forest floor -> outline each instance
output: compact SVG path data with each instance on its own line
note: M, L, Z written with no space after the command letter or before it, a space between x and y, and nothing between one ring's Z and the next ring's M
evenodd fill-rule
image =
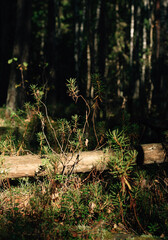
M0 228L0 240L27 239L45 239L43 240L52 239L76 239L80 240L84 239L101 240L162 240L166 238L160 237L155 237L151 235L145 235L137 236L136 234L130 233L126 230L123 224L114 224L114 227L110 231L106 228L104 220L92 222L92 225L87 226L85 225L74 226L70 225L68 230L70 237L68 235L66 238L62 232L62 237L56 237L57 235L53 236L53 238L42 237L38 238L39 237L38 233L40 229L35 229L37 226L36 222L39 221L38 217L40 217L35 214L29 212L32 211L31 200L33 196L34 187L25 179L24 180L28 182L23 184L24 181L20 180L20 187L16 186L8 187L6 181L6 190L0 192L0 224L3 220L3 223ZM58 231L57 229L58 235L61 228L64 227L64 223L56 219L55 218L55 223L59 226L61 226ZM65 233L67 230L67 226L65 226ZM46 218L42 221L46 222ZM53 202L52 204L57 204ZM33 228L32 223L34 226ZM32 220L29 219L32 218Z
M45 199L46 190L46 186L42 179L36 178L31 178L25 177L23 178L13 179L7 180L9 179L4 180L0 190L0 239L12 239L29 239L30 235L32 239L74 239L112 240L153 240L166 239L163 237L155 237L149 234L139 236L131 231L132 232L127 231L125 227L122 223L114 223L113 227L109 229L109 223L104 219L97 220L93 221L88 225L83 224L73 225L65 224L63 220L58 217L54 216L48 216L44 215L41 220L41 207L44 209L49 207L57 208L61 208L57 195L56 198L51 196L51 202L50 199ZM58 238L53 237L51 238L49 237L50 235L46 233L44 238L41 234L40 238L37 237L42 227L41 225L48 225L50 221L54 221L57 227ZM65 230L65 235L68 230L68 237L64 237L64 229ZM43 231L47 231L47 227L44 227ZM47 201L50 201L50 204L48 205ZM71 205L71 199L69 203ZM48 193L46 196L49 197ZM78 193L78 188L76 190ZM40 225L37 223L40 222Z
M14 123L14 127L2 117L0 120L0 153L0 175L1 179L0 194L0 240L26 239L47 240L77 239L110 240L144 240L167 239L163 237L167 230L166 210L168 206L166 194L167 194L166 175L160 180L156 173L158 169L153 169L154 174L152 175L150 166L145 170L135 177L133 170L132 175L125 179L125 195L121 193L121 189L122 185L119 178L116 180L111 173L106 174L105 168L106 164L104 164L101 173L94 168L97 161L103 157L103 151L98 152L94 151L80 153L80 160L76 166L76 172L80 172L80 174L71 174L67 177L48 168L46 176L36 174L43 163L46 159L37 154L27 154L20 156L20 151L25 130L21 128L19 129L22 134L18 145L17 133L18 124ZM137 188L136 194L142 193L135 200L137 205L136 207L143 222L143 213L141 217L141 208L138 208L143 200L144 209L148 214L144 223L146 229L141 232L140 226L132 207L134 203L128 187L131 187L126 179L129 179L132 185L132 189ZM158 149L152 146L145 148L145 154L148 160L152 153ZM161 224L157 222L158 214L161 214ZM125 223L124 218L128 218L129 228ZM152 214L156 214L155 221L151 223L153 219ZM79 156L78 152L74 157L74 162ZM160 144L159 147L159 159L165 159L160 156ZM118 191L118 195L114 195L114 191ZM145 235L139 236L143 231ZM162 236L160 237L153 237L152 235ZM130 180L134 178L134 183ZM147 205L150 202L152 206ZM158 209L155 213L154 209ZM151 220L147 220L149 216ZM159 205L162 201L162 206ZM163 155L162 149L161 154Z

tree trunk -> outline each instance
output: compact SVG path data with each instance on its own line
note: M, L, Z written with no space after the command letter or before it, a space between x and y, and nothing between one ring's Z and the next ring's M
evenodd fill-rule
M87 96L91 102L94 96L94 90L93 86L91 82L91 75L97 72L98 70L98 36L99 38L98 32L100 20L100 8L101 4L100 0L96 2L86 1L87 5L86 10L87 30L87 70L88 68L87 75Z
M92 45L91 40L92 42L91 33L91 2L89 1L87 1L85 2L86 6L86 23L87 39L87 50L86 48L87 54L87 81L86 92L86 96L90 103L91 99L91 82L92 66L92 60L91 53L92 49L90 48L92 48L91 43Z
M157 0L156 3L156 59L158 59L160 54L160 0Z
M19 63L23 64L23 62L28 62L29 54L29 46L31 27L31 1L32 0L28 1L17 0L17 14L15 34L14 38L13 55L12 57L14 57L18 58ZM11 68L8 90L7 95L6 105L7 109L7 115L9 114L10 110L17 110L17 108L21 108L23 105L25 101L25 91L23 82L20 76L21 76L19 71L20 70L16 71L16 65L15 67L12 63ZM16 87L17 84L21 84L21 87L17 88Z
M148 4L147 0L144 0L143 18L143 23L142 40L142 64L141 73L140 90L140 102L141 110L140 108L141 115L142 117L145 113L146 99L146 90L145 86L146 80L146 73L147 57L146 53L147 49L147 31L146 27L147 11L147 4Z
M60 88L58 79L57 74L57 70L58 66L57 61L57 55L58 55L57 51L57 47L56 45L57 41L56 30L58 33L58 29L56 29L56 26L59 27L59 24L56 24L56 16L58 16L59 8L58 0L49 0L48 3L48 15L47 29L45 50L46 60L48 64L48 75L46 84L49 84L49 86L55 86L55 88L51 90L49 95L48 98L49 103L52 104L53 108L55 105L56 107L57 99L59 99L60 92Z
M134 42L134 4L132 1L131 8L131 17L130 32L130 66L132 69L133 60L133 56Z
M160 72L160 87L159 104L158 108L160 112L160 118L167 119L168 119L168 110L167 112L168 106L168 97L167 99L168 93L168 83L167 79L168 73L168 20L167 22L168 16L168 1L164 0L160 2L160 46L159 64L158 75Z
M74 9L75 7L74 14L74 53L75 67L75 71L78 76L79 73L79 51L78 53L79 49L79 33L80 29L79 22L79 9L78 0L75 0Z
M121 67L118 54L117 53L116 62L116 75L117 91L117 95L120 99L121 93L121 81L120 76L121 78L120 73L120 67ZM118 34L120 32L119 23L120 22L119 15L119 3L116 2L115 10L116 12L116 33ZM117 43L118 45L118 41L117 39ZM120 46L117 47L120 48Z
M1 83L0 92L0 105L2 106L5 104L7 96L7 92L9 77L9 73L10 65L6 64L11 57L12 53L13 42L15 40L11 37L15 34L14 28L15 30L15 26L16 20L15 22L16 14L16 2L11 0L10 5L8 1L1 1L0 16L0 35L1 33L0 42L0 79Z
M106 42L106 9L106 2L107 1L101 0L100 4L99 17L99 25L98 29L99 33L98 53L98 70L102 77L105 77L105 67L106 51L107 47Z
M154 75L154 86L153 99L152 104L155 105L157 111L160 112L159 105L161 94L160 89L161 91L161 70L160 53L160 10L161 12L160 5L160 0L156 0L156 4L155 9L156 13L155 14L155 27L156 39L155 52L156 56L155 60Z
M150 27L149 40L150 44L149 42L149 47L148 64L149 65L148 72L149 89L148 92L148 100L147 102L148 106L148 110L149 114L151 112L152 102L153 91L154 87L152 77L151 79L152 69L152 60L153 44L153 36L154 20L154 14L153 3L151 3L150 6L150 14L149 21Z
M140 38L139 40L140 36L140 24L141 24L140 20L141 10L140 6L137 6L136 23L136 41L135 50L136 48L135 56L135 60L136 62L134 66L133 65L134 70L133 71L133 75L135 79L135 84L133 98L134 100L138 100L139 102L140 88L140 81L139 66L140 68L139 63L139 44Z
M91 95L91 60L90 47L88 43L87 45L87 80L86 95L87 99L89 99L90 101Z
M141 10L139 6L138 7L136 2L132 0L130 8L131 6L130 30L130 34L129 32L130 38L130 57L129 61L130 69L130 79L128 97L128 110L131 115L132 116L136 114L136 109L138 109L139 93L140 84L139 73L139 60L138 62L139 56L139 41L140 21L140 16Z

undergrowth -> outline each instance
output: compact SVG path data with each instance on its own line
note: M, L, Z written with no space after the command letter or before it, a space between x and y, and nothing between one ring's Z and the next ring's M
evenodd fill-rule
M99 108L99 105L102 100L102 88L98 76L95 76L97 85L95 96L91 107L79 92L75 79L71 79L67 81L68 93L76 103L80 97L86 107L86 111L84 121L77 115L72 116L71 120L63 119L54 120L49 116L47 107L43 101L44 89L33 85L31 87L32 94L35 100L34 104L27 103L25 106L25 112L11 113L11 123L13 127L8 129L8 134L2 134L0 141L0 149L1 155L18 155L33 152L36 145L36 153L40 154L43 158L42 175L39 172L36 177L32 180L26 178L16 181L9 180L3 176L1 171L1 177L5 179L1 181L0 214L0 239L104 239L106 231L113 233L121 232L125 233L155 235L164 237L168 236L168 192L167 171L165 167L155 165L151 166L137 166L136 161L137 153L132 144L132 142L137 136L135 132L131 133L131 129L136 129L135 125L131 127L130 123L125 122L120 130L113 130L103 131L104 127L103 123L96 123L96 114ZM89 129L91 125L95 140L95 148L107 147L103 149L108 152L108 170L100 172L93 168L89 174L75 174L74 170L80 161L80 152L87 150L93 136L89 136ZM107 139L105 146L102 138ZM61 172L57 170L61 165ZM12 184L17 182L16 187ZM17 136L16 129L19 133ZM100 131L97 132L98 127Z

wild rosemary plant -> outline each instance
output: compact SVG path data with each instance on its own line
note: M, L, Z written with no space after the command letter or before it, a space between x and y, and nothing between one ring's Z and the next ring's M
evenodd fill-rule
M117 130L110 131L107 133L108 141L109 146L112 151L112 153L110 156L110 160L108 164L108 166L113 177L118 178L121 182L122 186L122 190L123 194L126 190L126 185L130 191L131 189L131 185L129 181L131 172L133 171L133 168L136 162L137 151L131 149L130 143L130 139L125 135L124 131L119 132L118 128Z

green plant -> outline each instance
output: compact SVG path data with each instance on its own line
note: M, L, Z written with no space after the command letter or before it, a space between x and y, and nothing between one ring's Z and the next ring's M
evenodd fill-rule
M110 170L110 172L114 177L119 179L122 185L122 186L121 190L124 194L126 190L126 185L130 191L132 187L130 183L130 176L136 163L136 159L137 153L136 151L131 149L130 140L125 134L124 131L119 132L118 130L110 131L107 134L110 150L112 150L112 154L110 155L110 159L108 163L108 166Z
M123 131L119 132L119 130L113 130L115 131L110 131L107 133L108 141L111 153L110 158L108 164L109 171L115 181L111 189L111 191L113 198L114 204L116 208L117 211L119 211L119 217L121 217L121 221L127 226L125 219L128 212L128 206L130 206L130 210L133 210L134 218L140 228L144 233L145 231L140 222L137 216L136 201L136 200L133 196L132 192L133 188L133 175L134 167L136 163L136 159L137 153L135 150L132 150L131 145L130 138L126 136L125 132Z
M18 62L18 58L14 57L14 58L8 60L8 64L17 63L17 69L19 69L21 74L21 83L20 83L14 87L18 88L16 87L21 87L21 85L23 89L25 89L25 85L24 74L23 74L25 70L26 72L28 65L28 63L27 62L19 63Z
M160 172L158 171L160 167L156 166L150 166L149 169L146 165L146 168L142 170L143 169L137 169L134 176L134 186L132 190L132 194L134 197L136 204L136 210L138 214L138 218L139 218L142 225L146 227L146 231L151 233L152 234L156 235L163 234L161 233L167 234L167 228L166 224L165 219L167 219L167 212L168 214L167 207L167 191L165 188L165 184L161 177L161 175L163 177L165 173L166 173L164 169L162 173L161 169Z
M79 119L78 115L72 116L72 120L68 121L65 119L60 119L53 121L48 115L48 111L47 107L43 101L44 92L44 88L40 88L35 85L31 85L31 90L35 100L34 111L41 123L42 132L37 134L38 140L40 144L40 153L50 156L50 151L55 157L54 161L52 157L50 175L52 171L54 176L58 165L58 161L62 166L62 172L63 180L65 173L69 179L73 173L75 167L78 163L80 159L80 151L84 150L88 146L87 131L86 126L89 126L90 107L88 103L82 95L79 95L79 91L77 87L76 79L71 78L67 81L68 93L76 103L80 97L83 100L86 106L86 116L84 121L83 126L79 123ZM95 76L95 91L96 95L95 100L95 105L93 105L93 116L92 120L95 118L94 115L98 106L98 101L102 101L101 97L102 91L100 88L101 85L98 77ZM96 137L96 130L94 130ZM93 123L94 126L94 120Z
M96 136L97 145L98 147L101 143L101 137L99 140L98 137L95 124L95 120L97 116L98 110L100 110L100 105L103 101L104 90L104 86L101 80L100 74L93 74L92 77L93 86L94 90L94 95L92 107L93 111L92 118L93 127L95 138Z
M93 170L87 175L74 175L75 166L80 162L80 152L88 148L87 128L90 114L99 109L98 105L101 101L98 96L102 94L99 90L99 81L97 82L98 88L95 87L95 103L95 107L90 107L87 101L80 95L76 85L76 80L70 79L68 83L69 94L76 102L80 96L86 105L86 113L85 120L82 125L81 117L75 115L69 120L63 118L55 120L49 117L47 107L43 101L44 93L44 87L40 88L35 85L31 85L31 90L35 100L34 104L26 103L24 112L16 113L12 113L12 117L13 125L17 125L21 128L23 134L18 143L12 138L3 145L1 140L1 149L6 155L11 151L18 153L22 153L21 148L25 151L31 141L31 137L36 139L38 146L37 152L43 157L43 162L42 171L46 171L46 177L37 173L35 185L30 184L28 179L23 179L19 181L20 189L12 190L9 179L2 185L7 192L7 189L9 194L0 199L0 230L5 229L4 235L7 239L10 233L9 226L15 239L23 239L30 235L37 239L37 235L40 239L75 239L94 238L95 233L102 236L100 229L109 229L113 231L113 226L121 223L128 230L132 229L138 233L147 232L159 235L168 233L167 212L168 207L167 202L167 176L164 168L164 174L151 169L148 172L135 166L137 153L132 146L132 139L131 126L126 118L121 130L108 131L106 135L108 139L109 155L108 171L100 173ZM100 122L95 128L98 139L104 134L105 122ZM25 207L20 202L26 201ZM97 126L100 129L97 135ZM61 175L57 170L62 170ZM94 124L93 117L91 122ZM132 130L136 130L136 126Z
M100 147L102 144L102 134L97 134L97 127L96 129L95 119L97 118L98 112L99 110L100 112L100 106L103 101L104 89L104 87L101 78L99 74L93 74L92 77L92 83L94 91L94 96L92 100L90 102L85 99L79 92L77 85L77 82L75 78L70 78L67 82L68 93L76 103L80 97L82 99L86 106L86 113L85 122L83 128L83 134L85 134L89 139L89 120L90 114L92 114L92 118L91 119L93 131L96 141L96 147Z
M88 103L85 98L81 95L79 95L79 91L77 85L76 79L74 78L69 78L71 79L67 80L67 84L66 85L68 89L68 93L70 97L71 96L74 101L77 102L80 97L84 102L86 106L87 107L86 112L85 122L83 128L83 134L85 133L86 127L88 124L89 126L89 122L88 122L91 110L90 111L90 107Z
M41 123L41 129L42 131L37 134L38 139L40 146L40 153L50 158L49 162L45 161L45 166L48 172L48 177L49 175L51 181L55 180L56 182L58 176L57 171L58 165L62 165L62 181L65 181L67 183L68 179L70 179L76 165L79 161L79 155L81 150L84 149L85 144L85 140L84 138L86 121L83 128L80 128L79 119L77 115L72 116L72 120L68 121L65 119L59 119L55 121L50 118L48 114L48 110L46 104L42 101L43 95L44 97L44 92L43 88L39 88L35 85L31 85L32 93L35 99L34 111ZM71 84L71 91L73 91L73 97L76 98L77 90L73 88L73 84ZM66 172L67 179L64 178Z
M0 151L2 155L12 155L16 153L17 152L16 147L15 141L14 137L9 135L10 136L6 136L6 137L3 141L3 138L0 142Z
M0 141L0 152L5 155L18 155L25 154L25 152L30 152L34 148L32 147L37 148L37 141L36 141L36 145L34 144L35 140L32 139L35 138L35 131L37 127L38 121L36 114L34 111L33 106L26 102L25 106L25 110L19 110L15 112L10 109L10 115L8 119L5 119L4 125L3 130L4 128L4 133L1 134ZM33 140L34 142L32 143Z

